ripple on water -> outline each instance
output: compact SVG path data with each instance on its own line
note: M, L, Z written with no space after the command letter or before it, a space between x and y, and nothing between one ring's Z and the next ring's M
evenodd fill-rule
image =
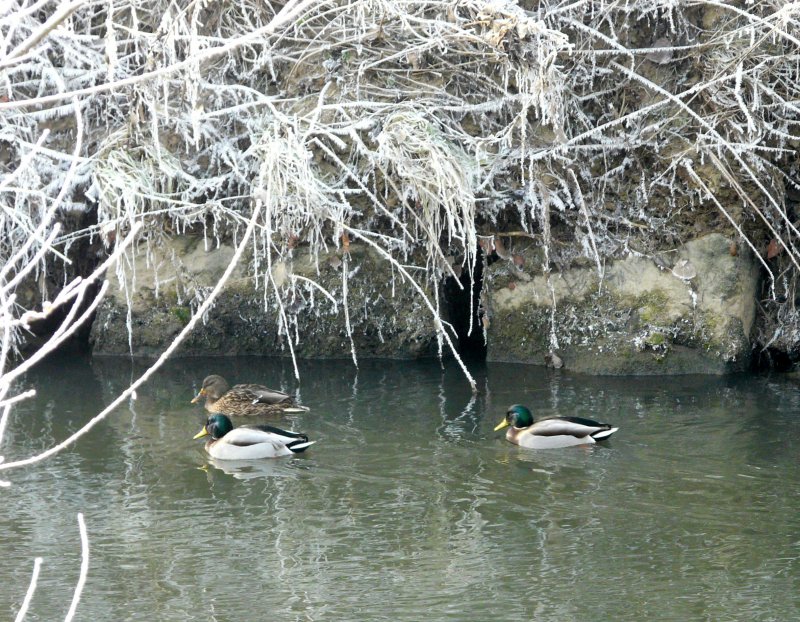
M475 398L452 365L363 362L358 371L336 362L301 362L302 399L313 411L269 422L304 431L319 442L304 454L283 460L242 463L212 461L192 439L205 415L187 403L201 378L212 370L242 382L259 381L293 391L292 369L280 361L218 359L170 364L139 396L67 452L14 476L15 486L3 492L4 572L0 596L12 612L23 598L34 556L46 558L29 619L63 617L81 561L75 513L84 511L92 547L90 577L79 611L86 619L165 620L455 620L492 618L550 620L786 620L798 618L795 584L800 570L800 475L795 463L800 430L795 386L768 379L596 379L518 366L493 365L475 370L481 393ZM25 382L41 389L37 401L15 410L5 455L23 455L60 439L102 407L132 372L115 365L91 365L39 377L32 373ZM491 430L514 401L534 405L538 414L576 414L613 422L621 432L598 446L536 452L512 446ZM87 389L80 397L66 389L78 381Z

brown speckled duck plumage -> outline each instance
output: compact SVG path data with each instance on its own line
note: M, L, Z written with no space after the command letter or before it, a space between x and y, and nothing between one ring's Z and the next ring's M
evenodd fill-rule
M203 380L202 388L191 403L196 403L205 397L205 409L211 413L219 413L231 416L253 416L279 414L287 412L302 412L310 410L306 407L297 405L293 398L288 394L257 384L240 384L230 387L225 379L218 375L210 375Z

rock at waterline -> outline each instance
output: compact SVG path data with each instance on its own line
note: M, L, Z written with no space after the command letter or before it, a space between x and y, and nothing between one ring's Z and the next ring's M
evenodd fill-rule
M347 300L353 345L359 357L414 358L435 355L437 350L436 329L430 313L414 289L393 270L389 263L368 248L351 243L346 258L338 248L320 255L317 262L303 249L295 249L291 262L273 262L270 292L265 309L263 290L264 266L258 288L246 267L249 258L243 259L225 286L206 319L195 327L177 353L183 355L289 355L288 334L280 326L281 313L273 293L276 287L281 291L283 310L287 318L295 354L300 357L349 358L352 350L342 305L343 269L348 271ZM195 293L208 293L222 275L235 250L224 244L207 249L199 236L180 236L135 257L135 284L130 287L132 347L134 356L160 355L191 318ZM126 293L115 275L110 275L112 287L99 309L90 334L94 354L129 355ZM336 305L303 278L315 281L336 299Z
M492 361L516 361L541 365L552 352L551 330L555 330L557 352L566 369L597 374L635 374L724 373L747 369L751 354L750 336L755 319L759 277L758 262L749 251L730 252L732 240L720 234L712 234L689 242L671 255L672 265L664 266L649 258L632 256L606 264L602 281L595 266L589 264L550 274L550 287L546 276L534 268L543 264L536 248L514 250L528 255L522 270L509 262L496 262L486 269L483 304L488 314L488 359Z

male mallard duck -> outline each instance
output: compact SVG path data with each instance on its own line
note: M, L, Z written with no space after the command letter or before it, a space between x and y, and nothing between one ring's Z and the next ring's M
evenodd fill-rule
M511 425L505 436L507 440L522 447L535 449L556 448L587 444L593 444L597 441L606 439L619 429L590 419L578 417L546 417L534 422L531 412L528 408L519 404L510 406L504 419L494 428L495 432Z
M224 413L231 416L248 416L277 414L285 412L300 412L309 411L307 407L297 405L291 396L285 393L255 384L240 384L230 387L225 379L218 375L210 375L204 379L201 390L191 403L196 403L205 397L205 409L212 413Z
M211 457L222 460L243 460L282 457L301 452L314 443L304 434L286 431L269 425L245 426L234 429L231 421L226 415L212 414L201 431L192 438L196 439L208 436L212 437L205 443L205 448Z

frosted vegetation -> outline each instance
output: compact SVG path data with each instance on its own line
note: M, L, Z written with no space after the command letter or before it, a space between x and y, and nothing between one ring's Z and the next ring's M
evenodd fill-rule
M473 270L480 247L493 251L496 231L527 237L546 250L546 271L584 254L602 271L604 258L631 252L649 254L697 234L698 222L729 230L761 255L771 239L783 250L778 266L769 266L772 304L779 306L780 330L795 329L796 228L785 206L786 187L795 187L798 104L798 3L629 0L625 2L317 1L208 3L98 2L12 2L3 5L2 103L2 258L23 251L9 273L34 260L64 282L73 275L63 261L78 240L101 239L110 252L138 222L137 253L173 233L202 232L210 244L241 239L251 216L256 220L247 260L268 304L287 327L269 268L301 244L316 252L356 241L370 245L425 291L434 291L444 275ZM89 222L58 233L40 258L52 225L70 210L90 210ZM315 285L295 279L285 287L307 289ZM209 292L196 292L195 309ZM435 323L438 302L429 300Z

